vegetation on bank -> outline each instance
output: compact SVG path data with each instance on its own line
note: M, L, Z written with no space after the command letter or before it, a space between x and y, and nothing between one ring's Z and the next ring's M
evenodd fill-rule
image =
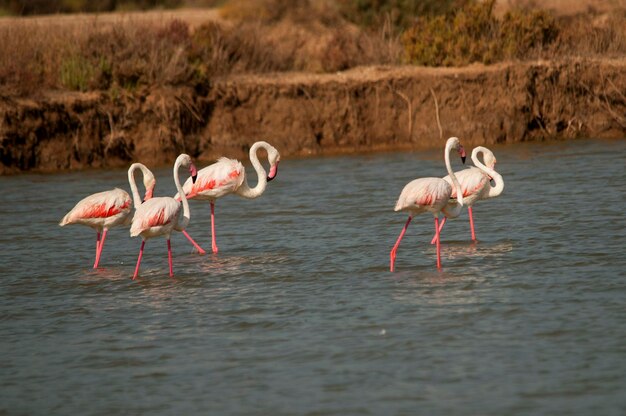
M80 91L97 90L108 92L113 98L146 87L186 85L203 88L217 75L282 71L335 72L361 65L393 64L414 64L434 66L466 65L475 62L492 63L504 60L517 59L624 56L626 52L626 14L622 12L603 16L589 14L559 19L542 10L515 10L497 18L493 12L494 0L426 0L419 2L402 0L225 0L213 2L220 5L221 19L192 28L183 20L137 21L127 17L113 24L98 23L95 18L71 25L35 24L17 19L5 21L0 30L0 95L25 96L47 89ZM180 5L178 0L106 1L58 0L58 4L114 4L116 8L125 3L140 5ZM2 0L0 7L12 2Z

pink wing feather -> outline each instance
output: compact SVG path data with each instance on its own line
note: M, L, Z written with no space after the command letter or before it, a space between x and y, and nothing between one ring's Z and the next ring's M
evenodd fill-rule
M482 191L488 183L489 179L479 168L472 167L454 173L460 184L464 198L474 195ZM456 198L456 190L454 186L452 186L452 191L451 198ZM443 179L452 185L451 178L447 176Z
M60 225L70 224L81 220L98 219L105 219L123 212L130 212L132 206L132 202L129 195L121 189L115 188L115 189L90 195L78 202L74 208L61 220Z
M157 197L146 201L137 208L133 217L130 232L132 238L153 227L163 226L169 224L173 221L178 219L178 215L181 207L180 203L173 198L167 197Z
M198 199L214 199L229 193L235 192L242 184L245 176L245 171L242 164L237 160L222 157L217 162L202 169L198 173L195 184L189 178L182 187L188 199L200 198Z

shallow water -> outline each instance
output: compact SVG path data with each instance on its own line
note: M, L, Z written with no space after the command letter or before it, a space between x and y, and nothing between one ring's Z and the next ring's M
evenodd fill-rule
M0 414L79 414L83 415L142 414L349 415L353 414L502 415L573 414L623 415L626 411L626 255L626 185L626 141L583 141L565 143L512 145L494 148L506 186L503 196L476 204L474 211L478 243L470 243L467 212L444 227L441 272L435 268L435 249L429 243L433 230L432 215L415 217L399 250L395 274L388 271L389 252L407 218L392 209L403 185L417 177L446 175L439 151L282 161L278 177L257 201L228 196L216 205L219 255L198 256L180 233L172 237L175 279L168 278L166 242L158 238L147 242L139 281L130 281L141 240L129 238L127 229L112 229L107 238L100 269L92 270L96 234L84 226L57 227L58 220L84 195L118 186L128 189L124 171L95 171L66 174L1 177L0 233L0 326L2 353L0 363ZM189 231L205 249L210 249L210 212L208 203L193 202ZM173 194L174 189L169 168L157 170L157 195Z

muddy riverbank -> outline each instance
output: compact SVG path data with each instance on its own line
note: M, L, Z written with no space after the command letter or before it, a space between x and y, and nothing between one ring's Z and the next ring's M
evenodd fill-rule
M507 63L490 66L477 65L461 68L389 67L361 67L346 72L316 75L303 73L231 76L214 79L210 85L140 90L131 94L46 92L30 99L0 98L0 173L71 170L93 167L121 167L138 160L152 166L168 164L182 151L207 162L220 155L244 157L253 141L264 139L275 145L283 156L402 149L440 146L449 135L459 136L467 146L485 144L584 137L626 138L626 59L612 60L571 60L560 62Z

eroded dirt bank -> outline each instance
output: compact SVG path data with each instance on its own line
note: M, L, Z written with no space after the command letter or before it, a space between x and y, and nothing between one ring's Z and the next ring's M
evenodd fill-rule
M170 164L178 153L185 152L200 160L208 161L220 155L244 157L253 141L264 139L275 145L283 156L441 146L447 136L457 135L469 147L482 144L582 137L626 138L626 58L621 60L516 63L461 68L379 67L358 68L347 72L328 75L278 74L263 76L229 76L203 88L160 89L113 97L107 93L44 94L38 99L0 98L0 173L35 170L50 171L111 166L127 166L132 161L141 161L152 166Z

